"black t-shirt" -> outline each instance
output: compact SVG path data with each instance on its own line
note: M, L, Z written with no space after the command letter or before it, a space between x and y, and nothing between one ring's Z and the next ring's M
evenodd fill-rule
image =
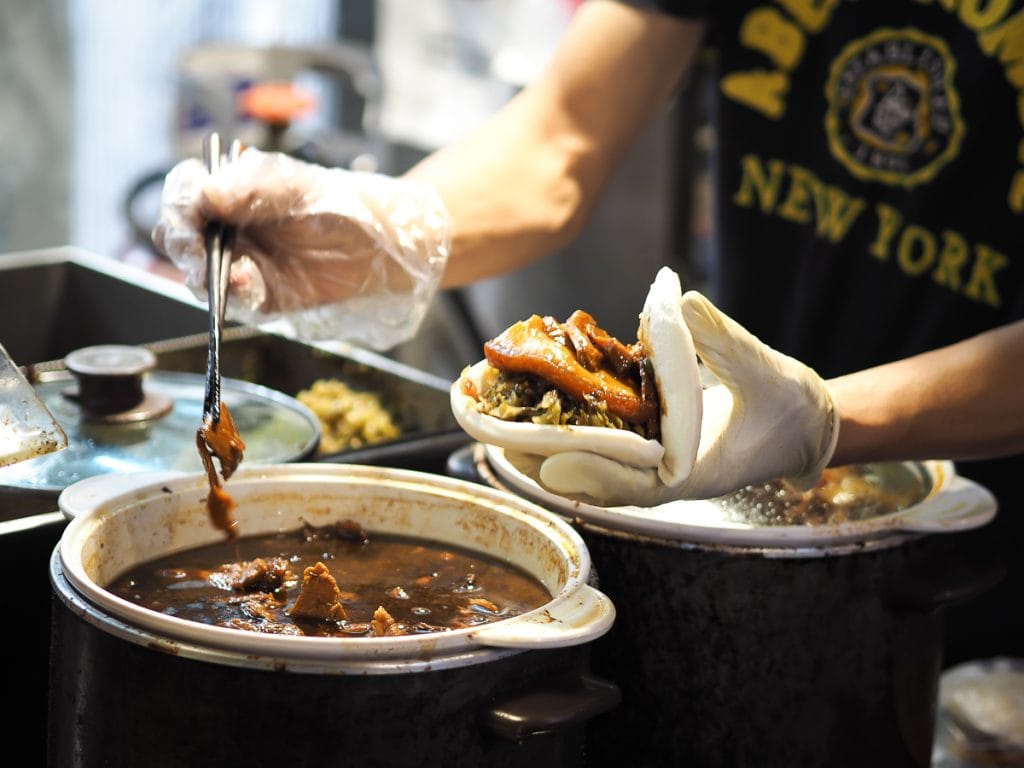
M947 344L1024 316L1024 267L1015 250L1024 240L1024 130L1024 17L1012 9L988 19L945 10L939 2L791 2L719 2L707 15L717 66L717 234L721 248L713 298L767 343L812 364L822 375L833 376ZM667 9L684 14L688 3L665 3Z
M710 293L720 306L767 343L810 364L826 378L949 344L1024 316L1024 264L1018 253L1024 234L1024 4L845 0L711 3L664 0L635 1L636 6L708 21L708 43L715 53L716 209L717 262ZM957 464L960 471L992 488L1001 503L996 523L978 536L1004 559L1011 575L981 603L990 611L951 652L952 657L1024 652L1022 555L1024 551L1023 459Z

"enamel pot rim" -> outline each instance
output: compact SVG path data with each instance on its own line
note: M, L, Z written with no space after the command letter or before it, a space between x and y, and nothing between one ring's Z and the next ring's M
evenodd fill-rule
M520 615L484 625L438 633L382 638L329 638L263 634L201 624L145 609L108 592L103 586L126 568L164 554L222 540L223 534L210 525L205 503L208 488L205 474L153 472L97 476L77 482L59 494L60 512L70 519L54 556L71 588L118 622L160 639L210 654L242 654L250 664L370 672L394 672L478 663L496 649L503 652L565 647L587 643L609 631L616 613L609 598L589 584L592 563L585 543L568 522L522 497L475 483L412 470L357 465L309 463L241 467L225 485L237 503L242 536L298 528L305 520L315 525L355 518L366 530L422 537L487 553L522 567L545 583L552 595L550 602Z

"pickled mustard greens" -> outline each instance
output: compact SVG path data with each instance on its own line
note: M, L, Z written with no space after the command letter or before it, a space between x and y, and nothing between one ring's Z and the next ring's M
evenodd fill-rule
M297 400L308 407L316 416L322 427L318 454L325 455L401 437L401 431L376 392L356 390L338 379L318 379L295 396Z
M479 393L478 408L482 413L509 421L527 421L536 424L590 426L606 427L629 430L647 438L642 424L628 422L608 411L606 402L597 398L581 400L564 393L542 379L529 375L500 372L488 390Z

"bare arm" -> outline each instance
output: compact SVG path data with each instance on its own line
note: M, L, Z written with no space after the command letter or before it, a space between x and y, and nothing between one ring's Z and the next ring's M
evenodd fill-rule
M838 444L831 462L833 466L863 461L944 458L963 460L998 457L1024 452L1024 321L1015 322L950 346L828 381L839 406L841 421Z
M578 9L545 75L515 96L504 109L469 137L429 156L406 175L430 182L438 189L453 220L453 245L442 285L452 287L520 267L563 246L579 233L615 166L651 118L663 108L690 68L703 34L703 25L686 23L609 0L589 0Z

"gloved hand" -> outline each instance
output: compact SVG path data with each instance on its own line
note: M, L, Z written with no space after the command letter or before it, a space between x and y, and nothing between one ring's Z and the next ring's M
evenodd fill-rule
M246 148L234 163L225 163L212 177L198 159L181 161L165 178L159 219L153 231L154 246L185 273L186 283L200 299L205 299L207 267L203 232L208 219L236 226L236 232L226 317L248 324L267 326L310 340L333 338L356 341L383 350L414 336L437 289L450 246L450 219L437 192L427 185L379 174L318 166L285 155Z
M803 490L812 487L832 456L838 436L838 413L826 384L811 368L770 348L694 290L682 296L682 311L697 353L707 370L719 381L703 390L703 416L696 462L686 480L668 487L660 481L656 470L635 467L588 452L565 452L548 457L540 467L540 479L545 486L558 493L589 495L602 503L650 506L675 499L712 498L757 483L784 477Z

